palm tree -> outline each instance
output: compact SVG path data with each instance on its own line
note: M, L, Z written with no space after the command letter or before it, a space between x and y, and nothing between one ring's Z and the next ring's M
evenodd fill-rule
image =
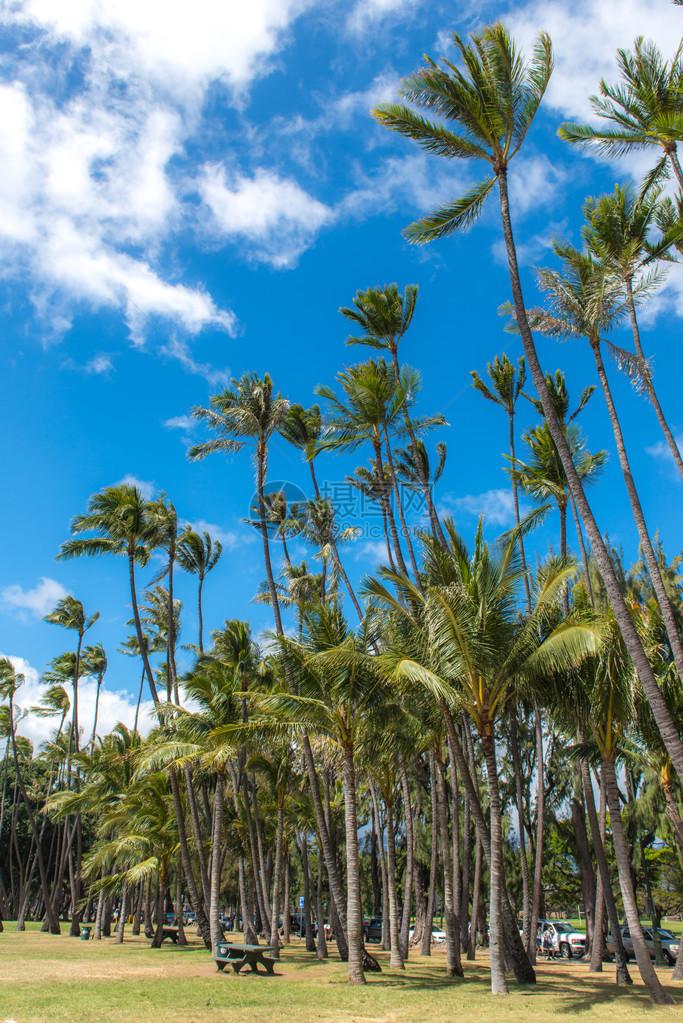
M402 296L396 283L357 292L353 300L354 308L342 307L339 312L361 328L361 337L348 337L347 345L361 344L390 352L396 381L400 380L400 366L398 360L398 345L410 326L414 314L418 292L418 285L407 285ZM403 416L409 436L414 465L426 502L431 525L435 534L444 542L444 538L433 502L429 477L424 472L424 465L417 447L418 442L408 410L404 408Z
M563 622L552 631L549 626L558 592L571 570L565 566L550 568L531 615L522 622L517 621L516 590L522 570L515 553L514 537L495 555L483 541L483 522L479 524L474 551L471 556L450 523L445 523L451 542L447 552L437 551L432 543L425 541L426 555L446 585L431 585L426 595L423 623L416 638L414 612L402 610L383 584L370 580L367 590L402 621L401 629L387 635L388 650L381 660L400 684L424 687L444 708L456 701L471 716L480 737L485 758L490 810L490 906L491 985L493 993L507 993L503 962L502 899L503 877L501 808L495 745L495 722L521 680L560 662L566 664L596 648L594 631L574 622ZM400 577L384 570L382 576L399 587ZM419 607L417 590L410 593L410 607ZM403 645L412 632L409 646Z
M157 705L158 697L140 621L135 582L135 565L147 565L154 545L157 541L157 531L148 513L148 504L139 489L131 484L122 483L107 488L90 497L86 514L74 517L71 527L72 533L94 532L95 536L70 540L61 545L57 560L67 560L75 557L114 554L124 556L128 558L130 592L139 650L142 657L153 701Z
M331 742L343 755L343 770L347 879L347 899L345 908L329 864L330 887L348 943L348 979L350 984L365 984L363 968L362 922L356 793L356 749L360 729L366 716L387 702L386 686L367 652L367 638L362 631L358 636L351 632L337 607L317 605L310 610L306 618L306 630L301 644L285 638L280 640L283 654L296 661L300 690L295 694L274 693L261 698L260 705L270 714L275 714L297 732L310 731Z
M453 39L463 65L462 69L449 62L444 69L428 58L427 66L402 82L401 95L410 102L456 124L460 131L452 131L439 121L433 121L405 105L380 105L374 114L381 123L418 142L427 151L450 158L485 161L494 173L463 196L413 224L406 232L410 240L421 244L468 227L477 219L497 180L514 307L527 363L553 439L559 451L572 492L629 653L644 686L679 777L683 776L683 744L660 693L655 677L626 606L607 548L585 495L550 398L526 314L512 226L507 183L509 163L521 147L542 100L552 72L552 45L546 33L539 35L530 61L525 62L504 26L499 23L472 34L469 46L454 32Z
M59 600L54 610L46 615L43 620L75 631L78 636L78 641L75 655L73 673L73 713L72 726L75 748L78 752L79 744L78 713L78 680L81 673L81 649L84 635L99 617L99 612L94 612L90 617L86 616L82 603L69 595Z
M634 295L634 281L650 268L650 281L656 280L656 261L669 258L670 248L682 239L683 227L679 222L666 225L662 237L654 244L650 243L649 236L654 226L662 226L660 187L642 188L638 194L631 184L624 187L616 185L614 193L596 198L590 197L584 202L583 211L586 222L583 232L584 242L605 268L619 279L626 293L628 310L634 340L635 354L610 346L621 366L639 387L643 389L651 403L678 470L683 478L683 460L661 406L653 383L651 369L642 348Z
M679 675L683 679L683 645L673 608L662 579L628 457L619 419L603 362L601 348L603 335L617 320L624 308L619 288L608 280L605 268L596 262L590 254L583 254L568 244L555 240L552 247L562 261L563 271L545 270L538 271L539 285L549 299L549 313L541 312L535 316L536 327L544 333L558 338L585 337L591 348L607 406L622 471L643 554L662 613ZM649 282L643 282L639 291L649 289ZM575 470L580 477L578 464Z
M188 527L182 531L178 540L177 557L178 562L184 570L198 576L198 615L199 627L198 644L200 653L203 653L203 628L202 595L203 586L206 575L215 567L223 552L222 544L217 540L213 539L206 530L200 535Z
M313 511L323 500L318 483L314 466L314 460L324 448L322 443L323 425L319 406L315 405L308 409L299 404L291 404L279 430L282 436L301 451L308 464L317 502L308 502L314 521L317 516ZM334 504L326 498L326 507L323 516L328 524L325 529L326 540L319 544L321 548L329 544L336 567L343 579L360 620L363 620L363 613L342 562L338 549L338 540L340 535L344 535L344 542L352 537L350 531L344 530L341 534L335 520ZM311 540L313 544L318 540Z
M502 407L508 416L510 457L512 468L516 469L514 427L515 407L526 380L526 370L524 357L519 358L516 369L512 364L507 355L503 354L502 358L497 355L493 363L488 363L487 370L491 383L492 389L485 383L476 371L470 371L475 389L486 399ZM527 608L530 608L531 600L522 535L520 531L519 540L519 548L522 565ZM512 484L515 521L518 531L520 526L519 504L516 480L513 477Z
M273 391L273 382L267 373L261 381L255 374L247 373L231 382L233 387L211 397L209 408L193 407L191 414L209 427L216 434L212 440L192 447L187 454L192 459L202 459L214 452L234 453L246 446L253 447L256 470L256 495L263 546L264 559L277 633L282 636L283 628L271 560L264 490L267 476L268 446L273 434L280 429L289 408L289 401Z
M104 677L107 670L108 663L104 647L100 644L86 647L83 652L83 659L85 663L87 673L96 676L97 682L97 689L92 733L90 743L91 749L94 745L96 735L100 693Z
M683 105L680 97L683 88L682 41L670 62L664 60L656 45L640 36L635 40L633 52L622 48L617 51L617 62L622 78L620 85L610 86L603 79L600 83L600 96L591 97L591 104L595 113L612 123L615 127L603 128L564 122L557 131L561 138L574 144L586 147L602 156L617 158L634 151L655 149L663 153L662 162L668 159L681 189L683 189L683 175L677 153L677 145L683 138Z

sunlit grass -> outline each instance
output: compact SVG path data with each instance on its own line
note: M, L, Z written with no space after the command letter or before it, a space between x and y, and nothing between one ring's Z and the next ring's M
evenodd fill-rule
M598 1023L624 1023L648 1013L648 1019L673 1018L671 1009L650 1009L648 998L637 981L631 990L617 990L610 967L601 975L590 975L586 964L555 962L539 964L537 987L521 989L510 979L510 998L491 996L486 958L465 966L466 980L450 980L444 976L444 952L438 950L430 959L412 955L404 971L389 970L387 954L376 951L384 972L369 976L366 986L354 989L346 984L346 967L335 958L319 964L297 938L285 949L275 977L218 973L206 949L192 933L188 949L165 943L161 950L152 950L144 939L127 937L122 947L109 938L96 942L39 933L35 924L19 934L9 924L0 938L0 1022L39 1023L241 1023L452 1023L463 1018L481 1023L528 1020L549 1023L565 1015ZM683 985L672 985L671 970L661 970L661 978L683 1003Z

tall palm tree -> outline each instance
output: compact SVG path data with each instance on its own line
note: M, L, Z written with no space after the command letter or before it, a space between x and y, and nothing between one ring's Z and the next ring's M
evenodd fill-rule
M426 66L401 83L401 96L437 117L452 121L458 129L453 130L405 105L380 105L374 112L379 122L413 139L430 152L450 158L487 162L494 173L468 191L464 196L424 217L406 230L410 241L424 243L470 226L479 216L497 181L513 302L528 368L543 408L543 412L565 468L575 502L586 530L614 612L679 777L683 776L683 742L674 725L625 602L606 545L582 487L547 388L527 316L519 272L508 194L508 166L522 145L548 85L553 65L551 39L544 33L538 36L530 61L525 61L504 26L499 22L471 35L471 46L455 33L452 38L461 58L462 68L448 62L444 69L429 58Z
M289 401L273 390L273 382L267 373L262 380L252 373L245 373L239 380L233 379L230 387L211 397L209 408L193 407L191 415L206 424L215 435L212 440L193 446L187 453L192 460L201 459L214 452L234 453L246 446L253 448L256 471L256 494L262 538L264 559L277 633L283 635L283 628L271 560L264 490L267 476L268 448L272 435L280 429L289 408Z
M669 160L679 185L683 190L683 175L677 153L677 145L683 138L683 104L680 97L683 89L682 41L670 62L664 60L656 45L640 36L635 39L633 52L622 48L617 51L617 62L621 75L621 84L609 86L603 78L600 83L600 96L591 97L591 104L596 114L612 123L615 127L605 128L564 122L558 131L560 138L610 158L617 158L634 151L655 149L662 153L662 161Z
M446 571L450 577L448 585L429 587L424 606L424 636L416 641L411 612L399 611L399 606L382 583L370 581L367 589L401 620L401 629L387 637L388 649L382 660L398 683L423 687L442 704L457 702L470 715L478 731L485 757L490 810L490 891L489 920L491 959L491 984L493 993L507 993L503 962L502 901L503 873L502 848L502 818L495 744L495 722L522 679L558 663L568 663L595 649L596 637L592 630L574 622L564 622L551 631L549 625L557 595L570 570L563 566L549 570L530 617L520 623L517 619L516 590L522 573L513 538L496 554L483 542L483 525L480 521L473 555L469 554L461 539L450 530L452 538L447 557L427 542L426 550L442 577ZM382 576L397 586L401 579L384 570ZM411 606L417 606L415 589L411 597ZM409 646L404 646L406 636L412 633Z
M607 376L601 349L603 336L618 319L622 312L624 303L619 286L608 279L606 269L589 254L583 254L568 244L555 240L552 247L562 262L562 270L538 270L539 285L548 298L549 312L535 316L536 328L551 336L561 338L584 337L590 345L609 414L623 476L646 565L659 603L679 675L683 679L683 644L673 608L662 579L628 457L620 422ZM649 281L641 282L641 289L649 291Z
M631 184L621 187L617 184L613 193L587 199L582 207L586 223L583 232L584 240L589 249L620 281L625 291L636 356L613 346L613 350L622 368L646 394L651 403L678 470L683 478L683 459L663 411L653 382L651 368L643 352L634 296L634 281L650 269L651 279L656 276L656 261L669 258L671 247L681 240L683 227L679 221L665 226L661 238L655 243L650 242L649 237L654 227L662 225L660 196L661 188L657 186L636 191Z
M316 474L314 464L315 458L325 449L322 441L324 426L318 404L306 410L302 405L292 403L280 427L280 434L301 452L308 464L315 493L316 503L310 502L308 506L311 511L323 500ZM325 533L327 538L319 545L322 547L329 543L334 562L343 579L360 620L362 621L364 615L343 565L338 549L339 528L335 522L333 528L327 527ZM326 506L323 517L330 523L335 520L335 508L329 498L325 498ZM351 538L350 534L344 531L347 537Z
M95 645L86 647L83 652L83 657L86 667L87 672L96 677L96 682L97 688L92 733L90 743L91 748L94 744L96 735L100 695L105 673L107 673L108 662L104 648L100 643Z
M367 651L367 638L362 631L358 636L351 632L337 607L317 605L307 615L303 644L286 639L280 640L283 653L296 661L300 682L297 694L276 693L260 698L260 706L296 731L310 731L328 740L339 750L343 758L343 769L347 878L347 905L334 893L338 913L348 941L348 979L350 984L366 983L363 968L362 920L356 791L356 749L360 729L365 718L375 708L387 703L386 685Z
M203 653L203 626L202 593L204 581L208 573L215 567L223 552L223 547L219 540L213 539L206 530L200 535L188 527L182 531L178 541L177 558L178 562L184 570L198 576L198 619L199 625L198 644L200 653Z
M396 381L400 379L400 366L398 360L398 345L409 328L413 318L418 292L418 285L407 285L402 296L396 283L357 292L353 300L354 308L342 307L339 311L363 331L359 337L350 336L347 340L347 345L361 344L390 352ZM432 489L417 447L418 442L409 412L404 408L403 415L410 442L414 465L425 499L431 526L436 535L444 542L437 513L432 499Z
M75 748L78 752L79 744L78 711L78 680L81 674L81 650L84 635L99 617L99 612L95 612L90 616L86 616L82 602L70 596L65 597L59 600L55 608L44 617L44 621L75 631L78 637L77 649L75 654L73 674L73 721L72 725Z
M145 566L157 541L157 531L148 513L148 503L138 488L130 484L122 483L105 489L89 498L86 514L75 517L71 525L71 533L80 534L86 532L94 533L94 537L78 537L67 541L61 545L57 560L67 560L75 557L113 554L126 557L128 561L130 591L138 644L153 701L157 705L158 697L140 621L135 580L135 565Z

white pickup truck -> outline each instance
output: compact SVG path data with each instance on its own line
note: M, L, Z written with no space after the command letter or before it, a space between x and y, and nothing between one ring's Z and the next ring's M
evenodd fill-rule
M538 923L538 934L540 939L545 931L549 930L552 940L552 947L555 953L566 959L583 956L586 950L586 934L575 930L571 925L563 921L554 921L542 919Z

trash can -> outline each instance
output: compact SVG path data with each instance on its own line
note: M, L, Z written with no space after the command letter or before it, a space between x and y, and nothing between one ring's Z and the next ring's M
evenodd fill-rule
M89 939L90 935L91 927L89 926L81 926L80 936L81 940L86 941Z

